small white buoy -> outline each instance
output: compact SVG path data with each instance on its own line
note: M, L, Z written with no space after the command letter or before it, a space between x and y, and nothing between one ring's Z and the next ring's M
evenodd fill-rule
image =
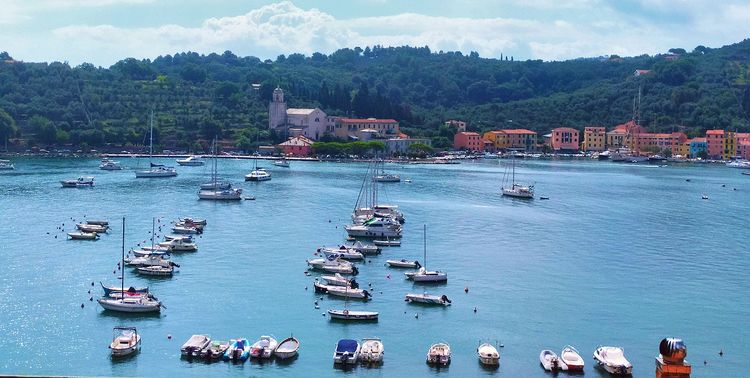
M474 307L473 312L476 313L477 311L477 307Z
M417 318L419 317L418 313L415 313L415 318L419 319Z

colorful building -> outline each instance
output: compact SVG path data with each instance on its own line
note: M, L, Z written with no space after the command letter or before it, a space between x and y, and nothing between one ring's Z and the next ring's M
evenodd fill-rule
M365 119L345 118L336 118L334 125L329 125L327 131L338 138L350 140L351 139L357 140L361 138L361 133L366 129L368 134L374 129L380 138L395 137L400 133L399 124L396 120L390 119L383 119L369 118Z
M310 156L312 152L312 147L313 141L302 135L300 135L291 138L288 140L278 145L278 146L282 151L284 155L290 156Z
M746 160L750 160L750 154L748 150L750 149L750 133L735 133L736 145L736 151L735 156L739 157Z
M604 151L606 148L606 131L604 127L596 126L588 126L590 127L585 127L584 132L583 144L582 149L585 151Z
M706 135L707 151L709 158L714 159L721 159L723 155L724 147L724 130L706 130Z
M673 151L673 156L678 156L684 158L688 158L690 154L690 139L678 144L675 151Z
M731 131L727 131L724 135L722 160L731 160L736 154L737 144L736 137L736 133Z
M579 132L575 129L567 127L560 127L552 130L551 134L550 145L554 151L561 151L572 152L579 151Z
M674 155L678 154L679 146L687 141L687 136L681 132L675 132L673 133L641 133L636 135L636 150L641 151L657 153L663 153L666 149Z
M694 138L689 141L689 157L694 159L699 157L702 151L708 152L707 143L707 138L703 138Z
M454 135L454 142L453 149L458 150L481 151L483 147L483 142L481 137L478 133L474 132L460 132Z
M502 129L504 130L499 130L484 132L483 139L493 142L494 146L496 150L503 150L507 149L529 151L535 150L537 142L537 133L526 129Z
M646 132L645 128L637 124L632 120L624 124L619 125L609 132L606 133L607 137L607 146L614 149L618 148L625 147L635 150L637 149L636 142L638 135Z
M454 126L457 128L457 132L465 132L467 127L467 123L463 121L457 120L449 120L444 123L447 126Z

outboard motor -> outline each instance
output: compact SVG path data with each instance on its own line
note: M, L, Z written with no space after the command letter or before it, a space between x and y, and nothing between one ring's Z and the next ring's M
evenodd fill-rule
M372 297L370 293L366 290L363 290L363 293L365 297L365 299L370 298Z
M353 266L352 269L352 274L354 275L358 275L359 272L356 266Z
M422 267L420 263L417 261L415 261L415 267L418 269Z
M450 303L452 303L452 301L448 299L447 295L442 295L441 299L445 302Z
M355 289L359 288L359 285L357 281L353 278L349 281L351 289Z

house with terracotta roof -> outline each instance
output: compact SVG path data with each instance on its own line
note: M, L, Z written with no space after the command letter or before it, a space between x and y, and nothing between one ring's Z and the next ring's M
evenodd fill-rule
M639 125L633 120L632 120L622 124L618 125L610 131L606 133L607 137L607 146L614 149L622 147L626 147L635 150L636 148L636 136L647 131Z
M715 130L707 130L706 134L707 152L709 157L713 159L721 159L723 155L724 146L725 130L713 129Z
M362 133L365 129L369 134L373 129L379 138L394 138L400 133L399 124L395 119L386 119L368 118L364 119L358 118L347 118L343 117L337 119L333 125L329 125L327 131L339 138L347 140L357 140L361 139Z
M584 134L582 146L583 150L588 152L591 151L604 151L606 148L606 131L605 127L601 126L588 126L584 128Z
M525 129L503 129L501 130L497 130L485 132L483 135L483 139L491 141L494 144L495 150L504 150L509 149L513 150L532 151L536 149L537 139L537 133L533 131Z
M303 157L310 156L312 152L312 147L313 141L302 135L298 135L278 145L278 146L286 156L298 156Z
M481 137L478 133L474 132L459 132L454 135L454 139L453 148L456 150L482 151L483 146L483 142Z
M568 127L560 127L552 130L550 140L550 145L555 152L575 152L579 151L579 134L578 130Z

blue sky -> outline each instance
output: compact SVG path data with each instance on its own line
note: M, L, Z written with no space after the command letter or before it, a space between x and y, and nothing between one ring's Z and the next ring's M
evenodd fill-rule
M273 58L280 54L321 52L329 53L339 48L380 44L385 46L402 45L430 46L433 51L443 50L478 51L482 57L499 57L501 53L520 59L560 60L614 54L624 55L657 54L673 47L691 49L700 44L715 48L748 38L750 19L750 2L735 0L717 1L697 0L478 0L471 1L379 0L319 1L301 0L279 2L251 0L3 0L0 6L0 50L7 50L14 58L27 61L67 61L75 65L86 61L106 67L125 57L148 58L185 51L196 51L205 54L230 50L240 56L251 55L263 58Z

